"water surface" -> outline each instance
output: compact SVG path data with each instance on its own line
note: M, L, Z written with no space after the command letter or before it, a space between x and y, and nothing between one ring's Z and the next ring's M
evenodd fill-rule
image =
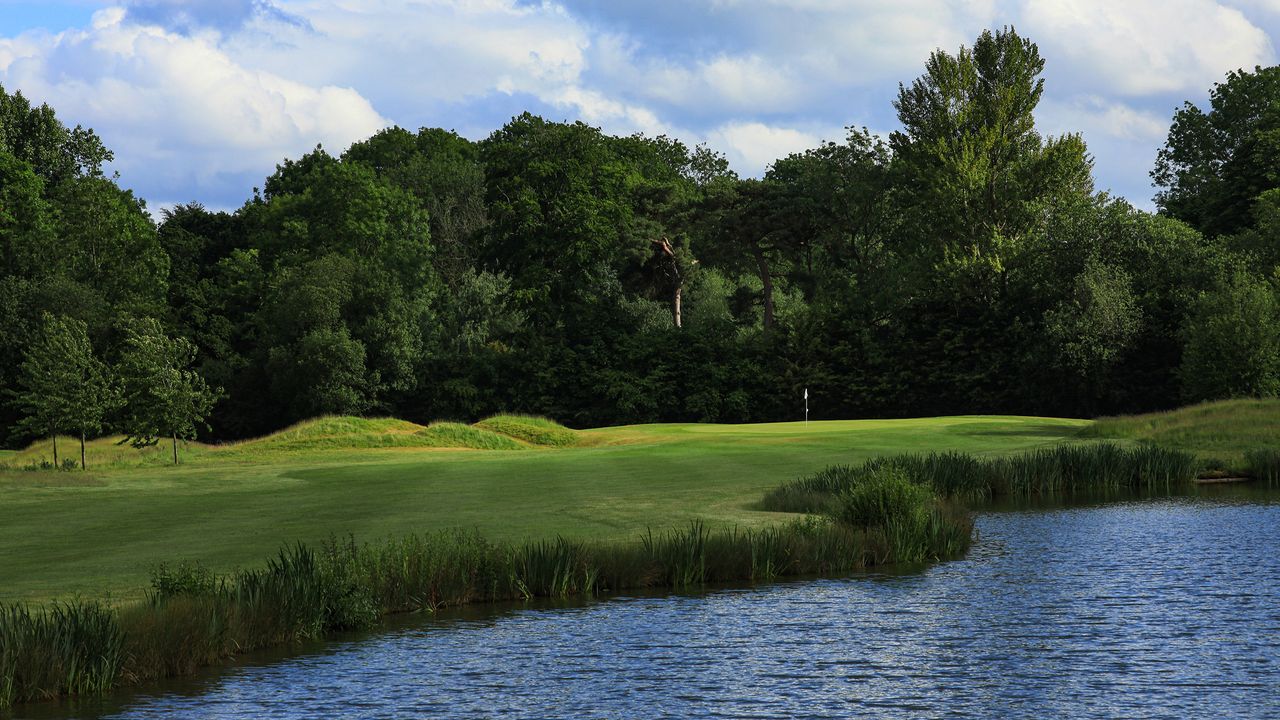
M718 717L755 718L882 716L955 717L1280 717L1280 506L1271 499L1234 499L1229 496L1150 500L1091 507L984 513L978 517L979 540L965 559L911 572L804 581L686 595L619 598L587 603L477 610L403 622L382 633L326 643L301 656L228 668L197 678L90 703L75 712L54 706L26 708L38 716L136 718Z

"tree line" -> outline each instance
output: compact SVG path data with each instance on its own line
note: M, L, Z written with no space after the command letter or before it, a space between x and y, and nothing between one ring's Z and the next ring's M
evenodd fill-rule
M335 156L322 148L282 163L236 212L217 212L195 203L168 209L153 223L142 202L102 173L112 156L92 131L64 126L52 110L0 89L0 386L8 390L0 424L12 445L55 431L87 436L115 429L143 442L194 436L230 439L262 434L322 414L390 414L414 420L473 419L500 411L538 412L578 426L664 421L736 422L797 419L807 386L814 418L996 413L1079 416L1154 410L1209 398L1275 395L1280 389L1280 142L1280 67L1233 72L1211 90L1207 110L1190 103L1177 111L1152 173L1159 212L1149 214L1094 188L1091 157L1080 135L1044 136L1034 125L1045 65L1034 42L1002 28L953 53L938 50L893 102L902 127L886 139L852 128L845 139L776 160L761 178L738 178L722 155L666 137L613 137L582 123L554 122L525 113L477 143L441 129L387 129Z

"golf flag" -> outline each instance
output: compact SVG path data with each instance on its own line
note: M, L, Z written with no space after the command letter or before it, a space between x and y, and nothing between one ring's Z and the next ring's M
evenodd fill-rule
M804 390L804 399L807 400L808 398L808 393L807 386Z

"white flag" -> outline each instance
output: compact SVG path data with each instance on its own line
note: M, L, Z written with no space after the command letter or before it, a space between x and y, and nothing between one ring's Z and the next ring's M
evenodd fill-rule
M808 400L808 393L807 386L804 391L804 399Z

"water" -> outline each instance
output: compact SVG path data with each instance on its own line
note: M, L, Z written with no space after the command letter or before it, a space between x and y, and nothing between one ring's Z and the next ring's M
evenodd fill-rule
M978 520L980 539L967 558L914 572L804 581L687 595L624 598L555 607L491 609L405 623L382 633L325 644L302 656L224 669L211 675L91 703L73 714L65 707L28 707L27 711L77 717L147 718L710 717L758 718L879 716L894 717L1280 717L1280 504L1183 498L1044 511L985 513Z

